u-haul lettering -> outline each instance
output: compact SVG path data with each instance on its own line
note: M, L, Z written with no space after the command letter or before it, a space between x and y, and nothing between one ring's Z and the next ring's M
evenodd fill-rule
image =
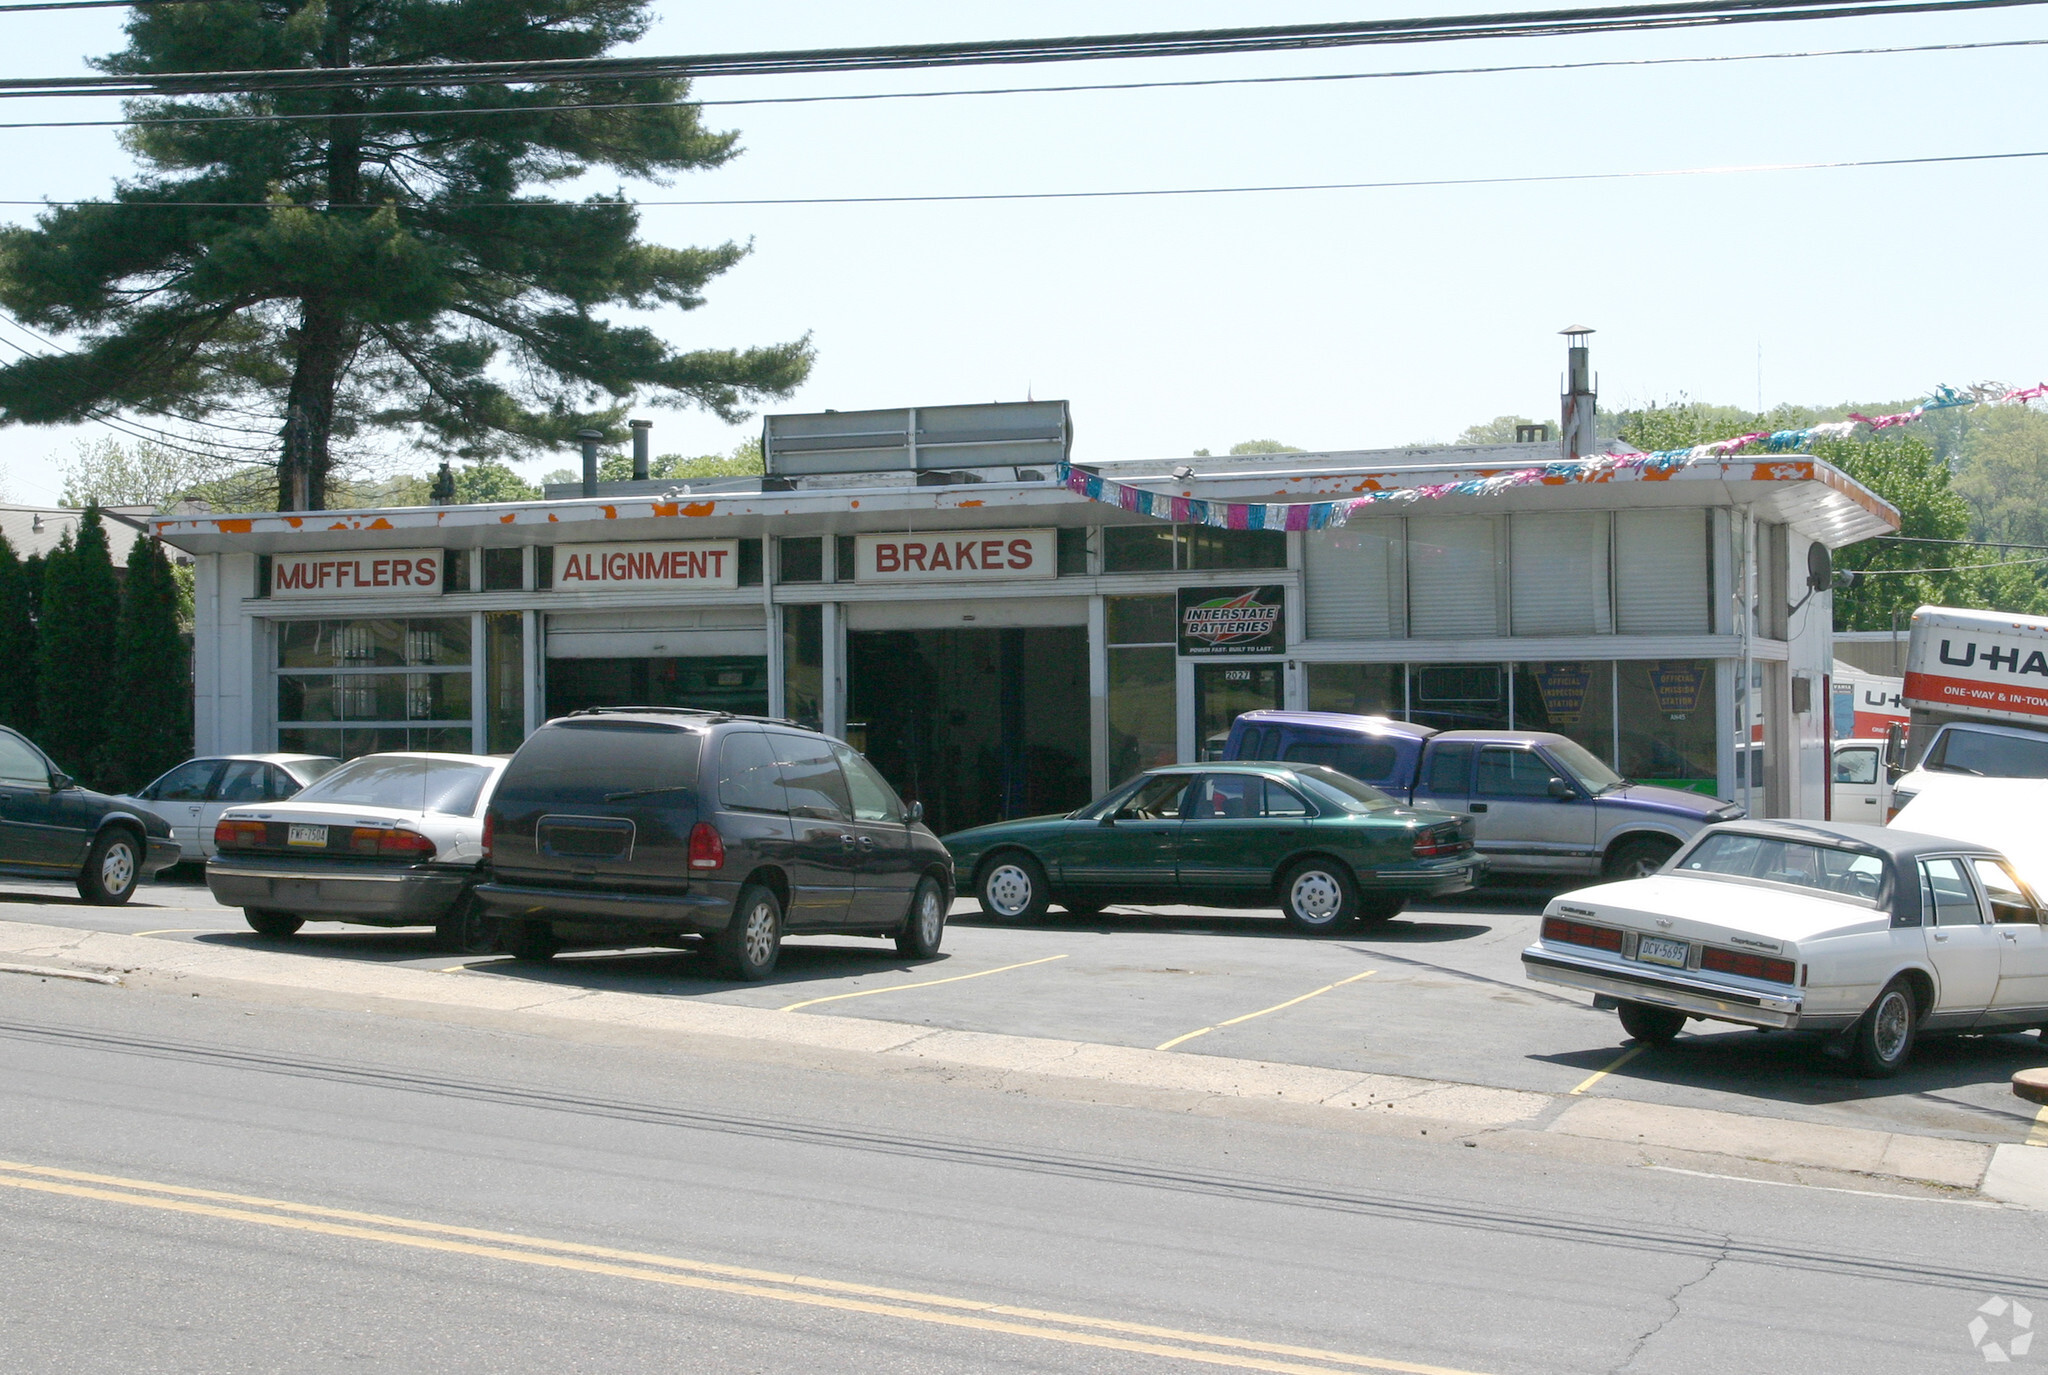
M2033 722L2048 716L2048 623L2032 618L1940 608L1923 608L1913 620L1903 695L1906 707Z
M448 555L442 550L375 551L273 555L270 592L273 598L401 596L442 593L444 586L444 563Z
M1049 578L1057 576L1057 538L1054 529L993 531L929 532L857 536L855 580L859 581L909 582Z
M656 587L734 588L738 585L738 546L735 540L652 544L600 545L562 545L556 547L554 583L558 591L599 590Z

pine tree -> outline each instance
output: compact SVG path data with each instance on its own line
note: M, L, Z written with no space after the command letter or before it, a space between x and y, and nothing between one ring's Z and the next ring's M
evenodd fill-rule
M34 566L26 569L4 537L0 537L0 722L34 738L37 725L36 662L36 636L33 599L29 582L31 573L40 576L40 561L33 561Z
M190 661L179 627L179 594L173 570L158 540L136 539L128 555L115 648L114 689L105 728L105 785L127 792L140 787L189 756L192 742Z
M638 239L638 212L617 195L565 203L533 192L599 169L656 183L736 157L737 133L705 129L681 79L625 77L558 84L385 85L162 96L130 101L126 145L144 165L106 200L49 209L33 228L0 229L0 303L26 324L75 336L80 346L0 366L0 422L49 424L139 405L203 420L230 404L248 419L222 441L264 452L275 419L281 509L324 506L331 443L379 426L405 429L425 448L468 459L571 446L576 431L593 425L623 439L627 404L698 405L732 422L752 400L785 396L809 373L809 340L753 348L678 350L652 328L600 318L605 308L695 310L708 283L745 257L746 246L670 247ZM597 58L647 32L652 0L241 0L237 3L134 6L123 51L101 61L102 70L147 79L160 74Z
M120 595L99 508L89 505L80 521L75 544L68 535L47 561L38 632L38 741L61 768L90 783L102 774L106 722L113 691L114 646L120 613Z

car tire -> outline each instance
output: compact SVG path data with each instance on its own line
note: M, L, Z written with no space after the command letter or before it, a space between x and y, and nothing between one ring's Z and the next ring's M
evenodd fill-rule
M921 960L935 958L939 953L945 927L946 907L943 890L935 879L927 876L920 880L912 898L903 928L895 937L896 949L904 956Z
M710 938L710 946L718 969L725 977L748 982L764 980L773 973L779 958L783 919L782 907L772 890L760 884L749 884L742 888L730 919L724 929Z
M501 923L500 943L503 950L517 960L526 963L543 964L549 962L562 949L562 942L549 921L528 918Z
M1896 1074L1911 1058L1917 1033L1918 1007L1912 988L1905 979L1896 979L1886 987L1855 1026L1852 1042L1852 1061L1858 1074L1867 1078L1884 1078Z
M1289 924L1300 934L1325 937L1341 931L1358 920L1361 905L1357 884L1348 867L1334 860L1311 858L1299 862L1287 870L1278 884L1279 903Z
M1358 923L1365 926L1376 926L1385 924L1405 910L1409 899L1402 896L1366 894L1360 897L1358 913Z
M1634 1040L1648 1046L1662 1046L1670 1044L1684 1028L1689 1016L1684 1011L1625 1001L1619 1005L1617 1012L1623 1030Z
M1039 922L1046 916L1050 901L1050 895L1044 871L1037 861L1023 852L1010 851L997 854L985 863L976 880L977 898L984 914L995 920L1007 922Z
M495 953L500 945L500 923L492 917L473 891L466 888L436 924L435 931L436 944L443 950L464 955L485 955Z
M123 826L114 826L101 831L92 844L77 880L77 891L87 904L114 906L125 904L132 896L141 878L142 846L132 831Z
M1645 877L1660 870L1679 848L1678 842L1658 837L1638 837L1621 842L1610 851L1602 865L1603 876L1611 881Z
M252 930L265 936L282 939L295 936L305 923L305 919L290 913L267 909L245 908L244 912L245 920Z

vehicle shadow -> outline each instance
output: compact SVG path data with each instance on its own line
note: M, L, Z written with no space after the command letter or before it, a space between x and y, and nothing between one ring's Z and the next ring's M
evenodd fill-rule
M1426 911L1409 912L1386 923L1346 929L1327 938L1307 937L1293 930L1276 910L1161 911L1133 904L1113 907L1096 914L1077 916L1056 907L1043 918L1029 923L996 920L976 910L959 911L948 917L949 926L977 929L1060 932L1102 935L1140 933L1229 936L1293 941L1363 939L1379 942L1427 943L1462 940L1491 933L1492 926L1433 920L1438 914Z
M2034 1121L2035 1109L2013 1097L2010 1108L1993 1108L1947 1096L1955 1091L1993 1086L2002 1093L2014 1071L2048 1064L2048 1048L2038 1036L2022 1033L1928 1037L1919 1042L1908 1065L1892 1079L1868 1079L1857 1076L1846 1059L1827 1053L1832 1036L1810 1032L1771 1032L1734 1029L1682 1035L1667 1046L1650 1048L1609 1071L1612 1079L1712 1091L1805 1106L1888 1099L1901 1121L1912 1121L1911 1100L1921 1097L1948 1117L1958 1108L1983 1115L1987 1129ZM1562 1053L1529 1055L1529 1059L1591 1072L1607 1069L1631 1043L1616 1024L1613 1044Z

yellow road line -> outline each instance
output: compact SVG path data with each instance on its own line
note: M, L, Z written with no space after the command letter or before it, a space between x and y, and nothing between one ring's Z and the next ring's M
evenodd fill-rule
M809 999L790 1004L778 1010L792 1011L824 1003L932 986L981 977L1067 958L1065 954L1053 956L945 978L915 982Z
M0 1162L0 1188L9 1188L530 1265L927 1323L1288 1375L1326 1375L1332 1367L1406 1372L1410 1375L1473 1375L1449 1368L962 1299L524 1236L9 1162ZM1267 1357L1314 1360L1322 1364L1300 1365Z
M1571 1090L1569 1096L1575 1096L1584 1094L1604 1078L1616 1071L1649 1048L1647 1043L1638 1042L1622 1052L1618 1057L1602 1069L1592 1074Z
M2048 1105L2043 1105L2037 1113L2035 1122L2026 1139L2025 1144L2038 1147L2048 1147Z
M1161 1051L1168 1050L1185 1042L1210 1033L1224 1027L1228 1027L1279 1011L1316 997L1345 985L1373 975L1376 970L1367 970L1273 1006L1220 1022L1212 1026L1204 1027L1165 1042L1154 1048Z

